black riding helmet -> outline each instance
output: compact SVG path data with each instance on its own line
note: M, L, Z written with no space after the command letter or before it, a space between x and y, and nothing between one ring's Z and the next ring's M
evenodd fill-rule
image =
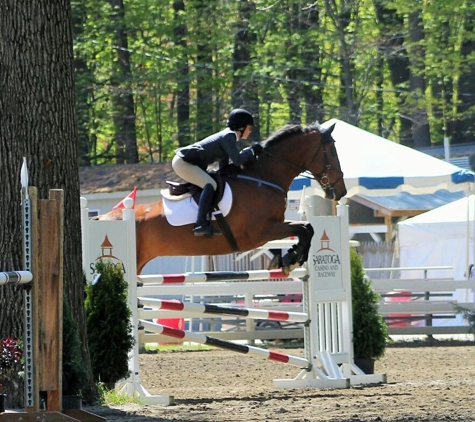
M244 109L233 109L229 115L227 122L227 126L232 130L236 130L244 127L248 125L254 125L253 117L251 113Z

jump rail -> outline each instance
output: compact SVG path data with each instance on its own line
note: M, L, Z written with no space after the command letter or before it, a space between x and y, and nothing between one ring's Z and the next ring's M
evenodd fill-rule
M205 335L201 333L195 333L190 331L180 330L143 320L139 320L139 328L149 329L165 336L172 337L184 342L192 342L200 344L210 345L216 347L233 351L244 354L295 366L308 371L312 370L312 364L306 359L286 354L271 351L257 347L239 344Z
M284 274L282 270L254 270L239 272L227 271L207 272L157 275L143 275L137 276L138 282L145 284L172 284L193 283L211 281L228 281L243 280L248 281L265 279L265 280L288 279L297 278L306 275L306 269L302 268L297 268L289 274Z
M309 323L309 319L308 314L304 313L293 312L275 311L259 309L245 308L215 305L203 303L199 304L195 303L186 303L178 301L138 297L138 306L152 306L161 310L180 311L187 311L200 314L240 316L244 318L255 319L260 319L280 321L291 321L296 322Z
M15 284L28 284L32 282L33 278L33 274L28 271L11 271L9 272L0 272L0 285Z

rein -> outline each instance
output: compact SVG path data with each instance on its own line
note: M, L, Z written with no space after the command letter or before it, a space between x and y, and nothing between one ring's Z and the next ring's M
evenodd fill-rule
M328 178L327 171L331 166L328 160L326 148L324 148L323 151L325 159L325 165L322 171L315 176L310 172L307 168L295 165L282 158L275 155L263 149L261 153L263 153L283 163L292 168L297 169L302 176L319 182L323 189L332 188L332 184L328 182ZM310 161L311 164L315 160L324 144L322 141L314 155Z
M286 192L282 187L278 185L261 179L262 178L257 178L249 176L239 174L235 176L239 179L253 181L257 182L259 186L263 184L271 187L280 191L285 194L286 194Z

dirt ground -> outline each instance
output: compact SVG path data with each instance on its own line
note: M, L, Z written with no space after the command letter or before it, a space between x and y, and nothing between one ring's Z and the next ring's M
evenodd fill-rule
M142 422L155 421L193 422L212 421L234 422L247 421L269 422L273 421L288 422L333 421L343 422L372 421L394 422L399 421L452 421L475 421L475 343L459 343L455 346L445 342L438 346L402 345L388 347L385 356L375 363L375 372L387 375L388 384L344 389L275 390L271 381L276 378L294 378L300 370L296 367L222 350L202 351L174 351L141 355L141 382L150 394L164 394L175 396L175 406L129 405L110 408L104 407L84 408L111 421ZM303 349L284 349L284 353L303 356Z

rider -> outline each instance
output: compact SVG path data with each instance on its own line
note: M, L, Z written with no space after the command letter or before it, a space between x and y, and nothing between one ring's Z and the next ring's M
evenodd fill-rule
M188 146L178 148L172 161L172 166L176 174L183 179L203 189L199 202L198 216L193 231L195 236L207 236L220 235L221 231L212 228L210 222L207 217L211 210L214 194L218 184L206 171L209 165L218 162L220 168L228 164L230 159L237 165L244 164L257 156L262 149L261 145L257 144L240 151L235 143L240 139L247 139L251 133L254 122L252 114L245 109L233 109L229 115L226 128L198 142Z

